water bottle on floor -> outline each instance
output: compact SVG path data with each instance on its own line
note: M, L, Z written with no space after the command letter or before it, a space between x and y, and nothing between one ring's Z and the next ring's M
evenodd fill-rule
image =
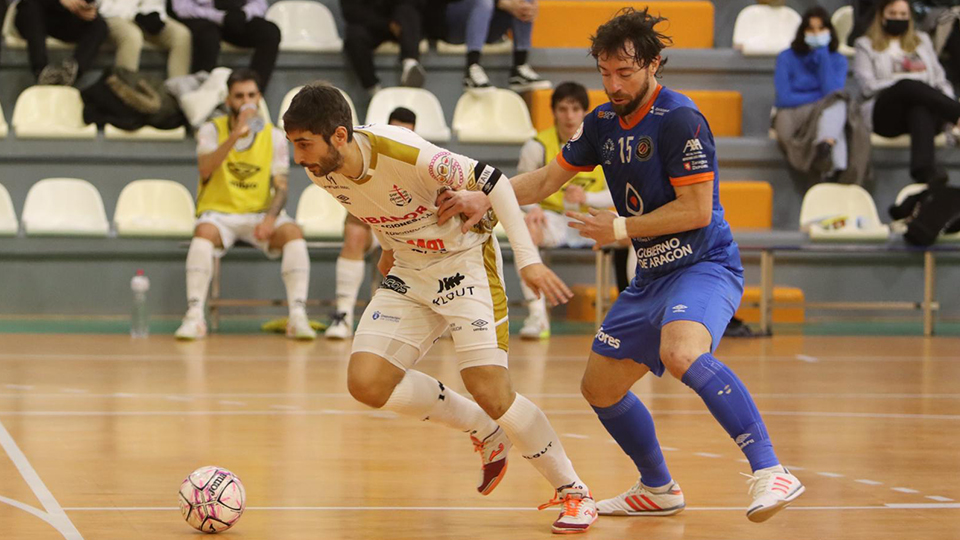
M142 270L137 270L136 274L131 281L131 289L133 293L133 306L131 324L131 337L138 338L145 338L149 336L149 323L147 310L146 295L150 286L149 280Z

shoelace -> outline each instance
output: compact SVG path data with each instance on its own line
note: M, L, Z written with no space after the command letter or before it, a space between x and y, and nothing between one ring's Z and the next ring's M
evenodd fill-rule
M345 321L346 313L335 313L331 321L330 326L334 326L341 323L345 323Z
M484 85L489 84L489 79L486 74L482 67L478 64L472 64L469 69L469 76L476 84L480 86Z
M765 474L756 476L740 472L741 475L747 477L746 483L748 484L748 493L754 498L756 498L763 494L768 488L775 474Z
M549 507L563 505L563 509L562 516L574 517L578 515L580 507L582 506L583 500L582 496L577 496L573 494L566 494L563 498L559 498L559 492L557 492L552 500L539 506L538 505L538 510L543 510Z

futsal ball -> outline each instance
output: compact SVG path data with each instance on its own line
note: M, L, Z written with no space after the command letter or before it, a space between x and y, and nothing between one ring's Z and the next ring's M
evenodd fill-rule
M206 533L216 533L225 531L233 526L242 515L245 505L245 490L239 478L227 469L213 466L206 466L193 471L181 484L179 492L179 503L182 514L187 523L196 529Z

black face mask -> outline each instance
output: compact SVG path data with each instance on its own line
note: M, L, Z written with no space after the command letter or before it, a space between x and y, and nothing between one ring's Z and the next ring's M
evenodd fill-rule
M909 20L905 19L896 20L890 19L884 19L882 27L887 34L894 36L900 36L906 33L909 27Z

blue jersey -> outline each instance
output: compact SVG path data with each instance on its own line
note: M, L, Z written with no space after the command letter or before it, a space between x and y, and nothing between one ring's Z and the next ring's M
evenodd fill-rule
M653 279L702 261L715 262L737 272L742 272L738 247L734 242L719 199L719 181L714 139L706 120L691 99L681 94L660 86L651 100L643 106L632 126L625 124L613 110L610 102L599 106L586 116L580 129L563 148L557 159L562 168L572 171L592 170L597 165L602 166L616 209L621 216L636 216L648 213L676 199L675 186L684 186L713 181L713 207L711 223L707 227L669 235L631 239L638 256L637 278L641 281Z

